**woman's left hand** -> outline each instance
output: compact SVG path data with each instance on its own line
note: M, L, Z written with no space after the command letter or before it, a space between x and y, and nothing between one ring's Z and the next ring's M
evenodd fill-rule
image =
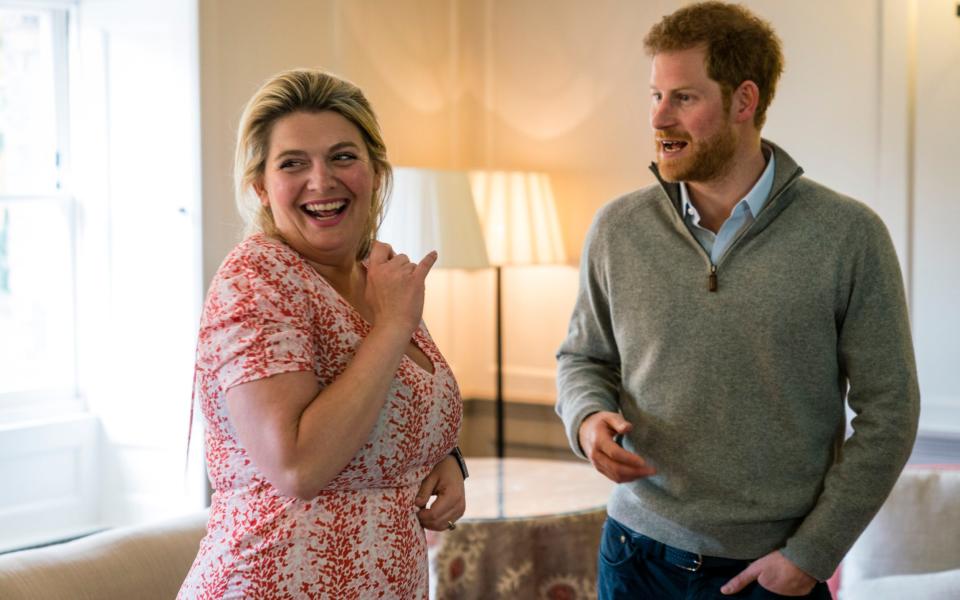
M423 527L431 530L440 531L448 529L450 524L455 522L465 513L465 498L464 481L457 460L452 456L448 456L435 466L422 483L415 499L415 504L419 507L418 516L420 522ZM430 508L425 508L431 496L437 496Z

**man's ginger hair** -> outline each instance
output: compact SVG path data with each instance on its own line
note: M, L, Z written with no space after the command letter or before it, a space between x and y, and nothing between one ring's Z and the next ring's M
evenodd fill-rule
M686 6L666 16L651 28L644 40L645 51L651 56L664 52L686 50L702 46L706 49L706 70L709 77L720 84L723 95L725 108L729 108L732 92L745 81L752 81L759 87L759 102L753 119L758 131L765 122L767 108L773 99L784 61L781 42L770 24L740 5L709 1Z

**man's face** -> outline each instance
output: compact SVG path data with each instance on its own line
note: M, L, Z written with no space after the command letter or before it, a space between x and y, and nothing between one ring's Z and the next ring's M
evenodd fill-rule
M729 106L725 107L721 86L707 75L705 63L705 49L699 48L659 53L654 56L651 77L651 97L650 120L655 136L657 163L661 176L668 181L706 182L722 178L731 168L739 140L730 113Z

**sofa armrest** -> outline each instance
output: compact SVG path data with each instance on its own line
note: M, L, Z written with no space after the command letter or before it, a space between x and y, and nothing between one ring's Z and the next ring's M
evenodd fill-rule
M188 516L152 524L114 529L62 544L31 550L0 555L0 598L7 600L33 600L39 598L58 600L164 599L169 600L175 597L197 553L200 541L206 532L207 512L203 511Z
M960 597L960 569L930 573L903 575L895 575L860 581L856 584L843 587L841 600L874 600L886 598L915 598L927 600L955 600Z
M904 471L884 505L844 559L841 590L853 589L864 581L896 575L907 575L960 569L960 470L913 468Z

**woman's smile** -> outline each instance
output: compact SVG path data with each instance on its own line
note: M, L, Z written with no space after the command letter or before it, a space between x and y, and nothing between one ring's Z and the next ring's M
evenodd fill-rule
M301 210L315 221L315 224L322 227L330 227L339 223L347 210L349 204L349 200L343 198L314 201L301 206Z

